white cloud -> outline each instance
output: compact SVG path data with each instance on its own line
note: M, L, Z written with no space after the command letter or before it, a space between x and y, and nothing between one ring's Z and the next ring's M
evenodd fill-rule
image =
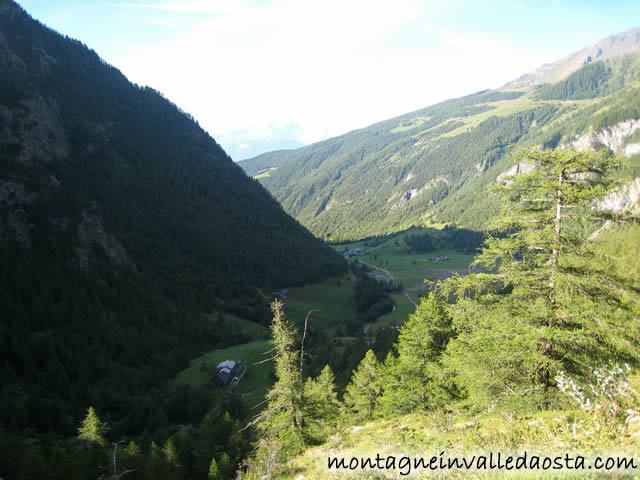
M197 1L175 2L160 2L147 5L148 7L161 10L166 10L175 12L192 13L204 13L216 15L222 15L242 11L246 6L246 2L239 0L231 0L221 1Z
M117 7L125 7L143 9L150 9L181 13L201 13L213 15L222 15L240 11L247 6L246 1L240 0L212 1L202 0L200 1L177 1L155 2L128 2L112 3L111 5Z
M307 143L423 107L435 102L483 88L496 87L536 66L532 59L508 47L499 39L466 35L459 32L427 28L420 31L431 10L439 7L419 1L333 0L310 2L285 0L256 6L243 2L156 2L144 6L174 12L208 13L184 34L163 44L133 46L127 55L110 60L135 82L153 86L195 117L215 136L235 130L267 127L275 122L299 124L298 140ZM398 50L399 37L408 31L421 33L408 48Z

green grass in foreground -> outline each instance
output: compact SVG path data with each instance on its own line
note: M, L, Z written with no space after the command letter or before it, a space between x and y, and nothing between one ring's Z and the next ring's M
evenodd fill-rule
M377 454L399 458L404 455L428 459L443 452L446 457L467 457L500 453L518 455L526 451L531 455L563 456L567 454L589 457L594 454L634 457L637 463L640 438L632 431L622 436L618 432L608 431L595 435L591 419L584 411L570 409L535 412L531 414L520 414L512 410L503 410L474 416L455 411L435 411L382 418L354 427L343 427L325 444L312 448L291 460L279 475L273 477L279 479L292 478L389 479L406 478L398 472L380 470L328 472L327 457L359 458L364 457L375 458ZM539 471L479 471L455 470L431 472L427 469L407 478L604 478L639 478L631 474L624 475L601 471L594 475L589 471L563 470L560 475L557 470Z

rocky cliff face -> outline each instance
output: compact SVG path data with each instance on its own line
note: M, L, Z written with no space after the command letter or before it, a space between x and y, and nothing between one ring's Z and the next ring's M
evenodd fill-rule
M621 214L624 216L636 216L640 215L640 178L636 178L635 180L625 185L621 188L608 194L605 198L598 202L594 207L598 210L610 211L616 214ZM601 228L591 234L590 239L596 238L600 233L611 229L616 225L613 221L607 220Z
M34 161L44 163L68 154L69 148L61 120L54 101L47 102L41 95L34 95L33 97L23 100L13 110L0 105L0 125L5 126L0 133L0 145L21 145L21 150L18 157L21 161L29 162Z
M514 175L528 173L536 169L536 164L531 161L523 160L500 174L498 176L496 179L496 183L507 183L506 177L512 176Z
M594 151L604 147L617 154L629 157L640 153L640 143L627 143L629 137L635 133L640 127L640 119L631 119L617 124L613 127L577 136L573 141L561 145L560 148L581 151ZM635 179L618 190L610 193L597 205L597 209L608 210L617 213L625 212L635 215L640 214L640 178ZM506 182L505 178L509 176L533 171L536 167L534 163L525 160L500 173L496 179L497 183Z
M126 251L123 245L114 237L105 231L102 214L96 209L82 211L82 219L76 229L78 241L78 245L75 249L75 263L82 271L88 271L92 261L93 254L92 249L99 246L111 263L117 265L130 265Z
M630 157L640 152L640 144L632 143L626 143L628 138L640 128L640 119L632 119L617 124L613 127L590 133L577 137L574 141L564 147L580 151L595 150L604 147L619 155ZM640 214L640 178L635 179L618 190L610 193L596 207L603 210L608 210L618 213L626 212L635 215Z
M575 138L572 142L563 145L563 148L567 148L579 151L596 150L600 148L605 147L617 154L621 155L630 156L640 151L640 144L626 144L626 139L636 132L640 127L640 119L631 119L620 123L612 127L595 132L591 132Z
M31 204L37 199L37 194L27 191L23 183L10 179L5 180L0 180L0 240L5 240L12 238L24 245L30 248L32 241L31 231L32 225L24 208Z
M616 213L627 212L633 215L640 214L640 178L636 178L635 180L625 185L620 189L609 194L597 204L600 209L612 211Z

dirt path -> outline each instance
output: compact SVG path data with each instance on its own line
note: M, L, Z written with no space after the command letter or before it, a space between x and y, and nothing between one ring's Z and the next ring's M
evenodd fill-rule
M383 276L387 277L388 281L395 283L396 283L396 281L392 274L387 270L365 262L359 259L357 261L372 268L384 274Z
M402 290L402 292L411 303L416 307L417 307L417 305L415 301L411 298L407 292L408 291Z

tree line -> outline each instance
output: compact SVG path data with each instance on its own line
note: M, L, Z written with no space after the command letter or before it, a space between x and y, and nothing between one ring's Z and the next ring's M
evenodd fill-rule
M579 407L591 411L576 383L567 382L567 375L588 386L597 372L599 365L623 364L639 366L640 357L634 346L640 337L638 279L618 274L610 256L588 235L606 222L638 224L639 218L627 212L616 213L598 208L597 200L622 184L612 174L623 163L605 152L531 151L522 154L537 167L533 172L510 177L491 188L503 198L503 210L492 222L492 233L474 262L483 269L464 277L456 276L444 281L424 299L402 328L392 351L381 359L370 349L353 372L340 402L329 366L317 377L304 380L295 330L284 318L281 304L274 302L272 332L277 381L269 393L267 407L249 424L257 426L257 450L250 458L245 478L261 478L283 468L287 460L334 433L339 422L343 428L383 416L396 416L406 413L437 410L459 402L477 411L499 407L515 409L521 415L568 405L567 391L582 402ZM603 428L599 415L606 415L607 429L600 432L605 443L612 428L627 436L625 409L618 408L604 413L593 412L593 421ZM629 391L602 382L598 388L621 404L632 406ZM622 369L604 367L618 386Z

